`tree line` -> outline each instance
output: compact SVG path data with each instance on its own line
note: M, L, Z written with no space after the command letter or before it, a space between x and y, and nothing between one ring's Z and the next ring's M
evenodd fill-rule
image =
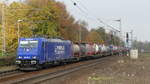
M141 52L150 52L150 42L148 41L143 41L145 42L134 40L132 46L134 49L138 49L140 53Z
M40 36L49 38L54 37L61 37L67 40L70 40L74 42L79 42L79 39L81 39L81 42L92 42L102 44L107 44L105 45L111 44L118 45L120 44L120 40L119 37L116 36L111 33L106 33L105 28L103 27L99 27L91 29L93 30L88 30L88 23L84 21L78 20L78 21L71 15L69 13L66 9L66 7L63 3L55 1L56 0L26 0L23 2L14 2L8 5L9 4L4 4L0 3L0 30L2 30L2 5L5 5L5 10L4 8L5 14L5 19L6 39L6 46L7 52L15 52L18 44L17 31L18 23L19 24L20 31L20 37L31 37ZM0 42L0 47L2 50L2 42L1 40ZM2 31L0 34L1 39L2 40ZM22 20L19 23L18 22L18 20Z

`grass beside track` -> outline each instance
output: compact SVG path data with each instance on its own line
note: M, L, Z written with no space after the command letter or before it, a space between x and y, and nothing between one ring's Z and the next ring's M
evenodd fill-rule
M15 70L17 68L14 64L14 66L1 66L0 68L0 72L8 71Z
M8 66L16 64L15 63L15 57L10 57L6 58L0 58L0 67L3 66Z
M0 59L12 57L15 57L16 55L17 54L13 52L9 53L5 53L3 56L1 52L0 51Z
M7 53L2 56L2 53L0 51L0 67L5 66L7 66L14 65L15 61L15 57L17 55L13 52L11 53Z
M143 57L150 58L150 53L141 53L140 56Z

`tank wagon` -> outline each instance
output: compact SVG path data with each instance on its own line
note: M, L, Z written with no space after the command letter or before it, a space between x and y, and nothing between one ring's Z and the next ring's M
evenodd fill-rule
M77 60L78 62L80 59L84 59L89 57L102 56L110 55L113 53L111 52L118 53L119 53L123 51L124 50L125 52L125 49L121 48L121 50L116 50L120 48L118 47L113 47L115 46L108 47L110 46L101 45L93 43L74 43L68 40L64 40L56 38L49 38L51 39L43 38L21 38L19 42L19 43L17 51L16 63L19 67L20 70L36 70L51 65L68 62L75 61Z

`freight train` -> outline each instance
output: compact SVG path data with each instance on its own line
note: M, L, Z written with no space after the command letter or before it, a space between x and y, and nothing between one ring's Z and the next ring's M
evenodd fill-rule
M18 48L17 51L16 63L20 70L36 70L45 67L49 65L53 65L56 64L69 62L74 61L80 61L81 59L94 58L102 56L106 56L116 54L122 53L127 51L127 48L115 46L113 45L109 45L107 46L103 44L103 45L98 44L94 43L74 43L68 40L65 40L57 38L48 38L50 39L44 38L21 38L19 42Z

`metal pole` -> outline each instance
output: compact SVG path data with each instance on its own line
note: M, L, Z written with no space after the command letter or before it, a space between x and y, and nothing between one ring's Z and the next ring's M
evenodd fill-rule
M120 46L122 46L121 41L123 39L122 34L122 23L121 19L117 19L119 20L113 20L119 22L119 31L120 29L119 33L120 37L120 41L118 42L120 42Z
M81 26L78 27L80 27L79 30L79 41L81 44Z
M122 38L122 22L120 18L120 43L122 46L121 42Z
M20 34L20 22L24 21L23 20L19 20L21 19L17 20L17 24L18 32L17 30L18 38L18 42L19 44Z
M5 4L3 2L2 7L2 55L3 57L6 52L6 45L5 32Z
M131 48L133 48L133 30L131 30Z
M20 33L19 22L20 21L17 22L18 28L18 33L17 31L18 35L18 42L19 44Z

